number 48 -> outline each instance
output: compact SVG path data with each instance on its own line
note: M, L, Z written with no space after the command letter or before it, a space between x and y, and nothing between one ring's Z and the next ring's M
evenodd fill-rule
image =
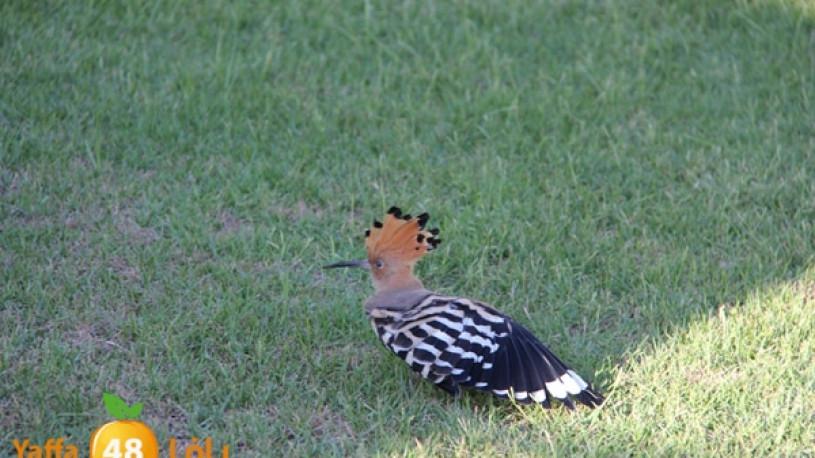
M132 438L125 441L125 450L122 454L121 447L121 443L119 438L113 438L109 442L102 455L105 458L144 458L142 450L142 441L137 438Z

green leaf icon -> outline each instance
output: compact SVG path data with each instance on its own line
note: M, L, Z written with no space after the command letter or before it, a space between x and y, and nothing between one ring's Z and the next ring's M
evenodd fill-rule
M140 414L142 410L143 406L143 402L139 402L128 408L128 411L127 411L129 418L133 419L137 418Z
M108 413L118 420L136 419L141 412L144 404L140 402L128 407L126 402L118 396L110 393L103 392L103 401Z

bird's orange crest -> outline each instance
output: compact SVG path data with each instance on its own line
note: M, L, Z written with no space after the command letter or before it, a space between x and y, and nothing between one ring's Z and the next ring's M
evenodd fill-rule
M373 226L366 233L366 247L369 260L373 261L378 258L383 257L409 262L415 261L434 249L442 241L435 236L439 233L438 229L425 230L424 227L430 218L426 212L415 217L405 214L397 207L391 207L387 213L384 222L374 221Z

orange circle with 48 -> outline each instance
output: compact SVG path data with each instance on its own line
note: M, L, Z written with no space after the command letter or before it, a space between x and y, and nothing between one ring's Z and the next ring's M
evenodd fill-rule
M151 429L141 422L132 420L118 420L103 425L94 432L90 440L90 458L158 458L158 442Z

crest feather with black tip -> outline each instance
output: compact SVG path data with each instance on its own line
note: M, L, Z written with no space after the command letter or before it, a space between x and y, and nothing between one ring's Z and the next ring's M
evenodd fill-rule
M404 213L397 207L390 207L383 222L375 221L370 229L366 231L366 247L369 260L373 260L383 257L391 259L409 262L414 262L435 248L442 240L435 237L439 233L438 229L428 230L423 229L429 220L429 216L426 212L414 217Z

